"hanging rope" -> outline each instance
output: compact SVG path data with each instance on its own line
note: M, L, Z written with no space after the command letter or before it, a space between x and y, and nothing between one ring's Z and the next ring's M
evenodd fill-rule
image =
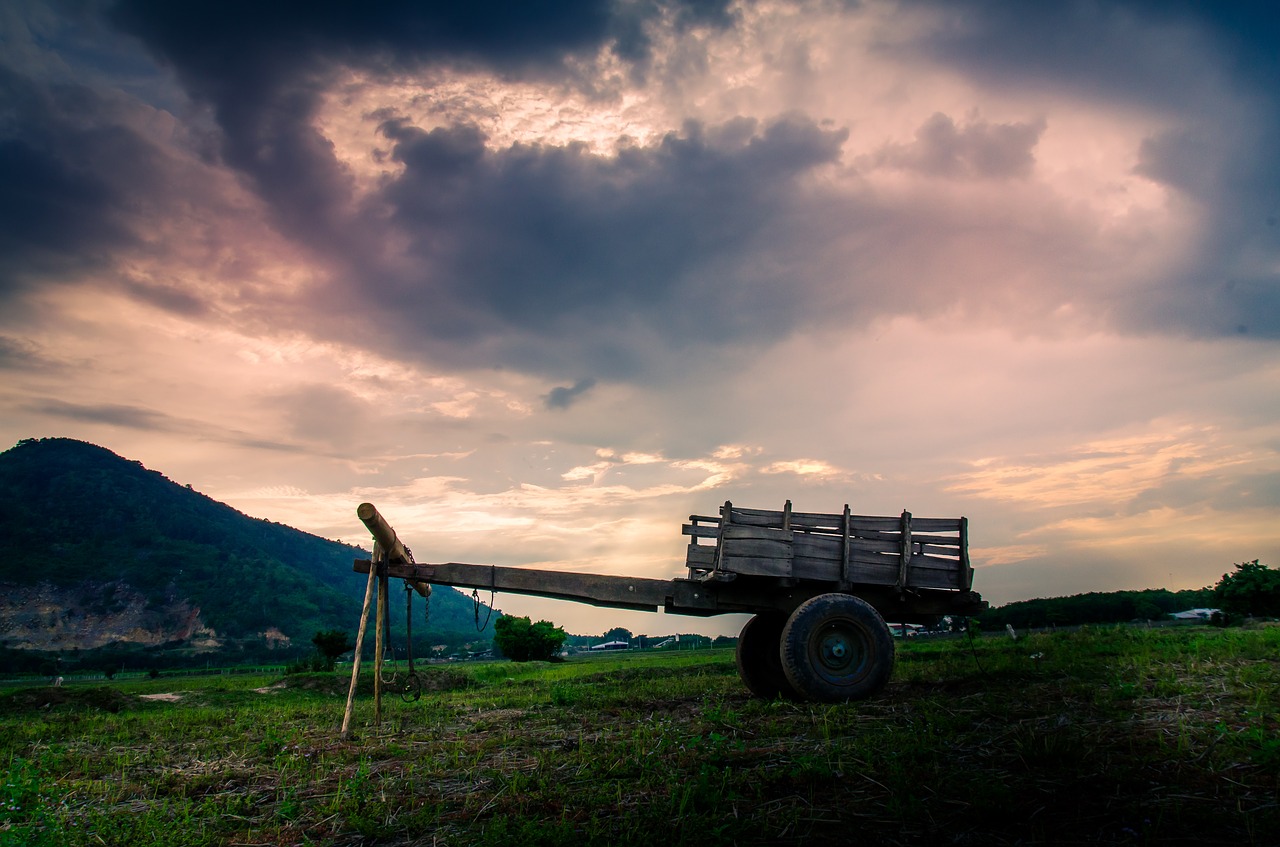
M487 627L493 612L493 608L496 591L496 567L491 565L491 593L486 615L483 625L480 621L480 612L481 602L478 588L473 588L473 593L472 597L474 605L474 613L477 632L483 632Z

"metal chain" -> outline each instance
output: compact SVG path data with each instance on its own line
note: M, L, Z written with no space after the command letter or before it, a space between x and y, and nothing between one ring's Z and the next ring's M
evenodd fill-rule
M481 602L478 588L473 588L474 617L477 632L483 632L487 627L493 612L493 606L496 593L496 569L491 565L491 594L485 619L483 625L480 621L480 612Z

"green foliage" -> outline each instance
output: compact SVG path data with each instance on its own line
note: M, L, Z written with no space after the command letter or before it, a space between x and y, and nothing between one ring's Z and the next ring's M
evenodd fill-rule
M633 639L633 635L630 630L622 627L614 627L604 633L601 637L603 643L618 641L622 641L630 643Z
M354 649L356 645L347 632L335 629L319 631L314 634L311 640L325 661L326 666L322 670L333 670L336 659L345 653Z
M1230 614L1246 616L1280 616L1280 569L1273 569L1255 559L1251 562L1234 564L1234 573L1225 574L1213 590L1214 599L1221 608Z
M495 623L494 644L509 659L519 662L550 659L556 655L567 637L565 631L544 620L532 624L528 617L503 616Z
M1212 589L1173 591L1162 589L1149 589L1140 591L1093 592L1066 597L1042 598L1015 602L984 612L980 617L981 629L987 631L1001 630L1008 624L1018 629L1130 622L1136 620L1156 620L1170 613L1208 605L1212 600Z
M166 624L165 611L181 599L200 610L201 621L232 643L228 649L254 649L251 642L261 643L260 633L275 626L292 639L304 641L316 630L352 625L359 618L363 579L352 572L352 560L370 555L364 550L249 516L96 445L65 438L26 439L0 455L0 552L0 581L26 587L41 581L84 596L86 614L118 612L138 594L157 629ZM473 605L461 592L440 587L431 595L431 629L441 633L475 629ZM0 671L18 671L28 664L8 651L0 651ZM404 604L391 603L392 628L404 631ZM360 530L352 508L353 531Z

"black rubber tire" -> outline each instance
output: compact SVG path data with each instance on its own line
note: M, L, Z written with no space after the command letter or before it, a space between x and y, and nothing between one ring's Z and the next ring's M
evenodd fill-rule
M738 672L747 689L755 696L764 699L774 699L781 697L796 699L797 694L788 681L782 666L780 646L782 633L788 618L783 612L764 612L755 615L745 624L739 636L735 656Z
M796 609L784 627L781 640L781 664L789 684L806 699L823 702L840 702L867 698L879 692L888 682L893 670L895 651L892 635L880 614L868 603L854 596L832 593L811 598Z

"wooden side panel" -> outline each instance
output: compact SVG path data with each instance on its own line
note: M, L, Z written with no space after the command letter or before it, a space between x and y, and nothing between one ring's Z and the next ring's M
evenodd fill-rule
M793 565L793 575L800 578L807 579L836 581L840 579L842 560L842 539L836 536L801 533L793 533L792 549L794 558Z
M721 548L720 569L733 573L787 577L793 576L792 533L778 529L749 526L728 525L723 528L721 539Z
M687 554L686 563L689 568L704 569L711 569L714 565L716 548L714 546L690 544L687 549Z
M956 589L961 587L962 577L958 567L958 561L922 555L912 556L908 579L909 587L926 588Z
M791 511L789 500L783 510L747 509L726 502L720 509L721 517L692 516L681 532L691 538L686 562L690 568L704 571L716 568L733 573L777 577L790 577L841 584L896 585L905 587L968 590L972 574L967 555L967 521L963 518L918 518L905 514L897 517L851 515L846 505L844 513L816 513Z

